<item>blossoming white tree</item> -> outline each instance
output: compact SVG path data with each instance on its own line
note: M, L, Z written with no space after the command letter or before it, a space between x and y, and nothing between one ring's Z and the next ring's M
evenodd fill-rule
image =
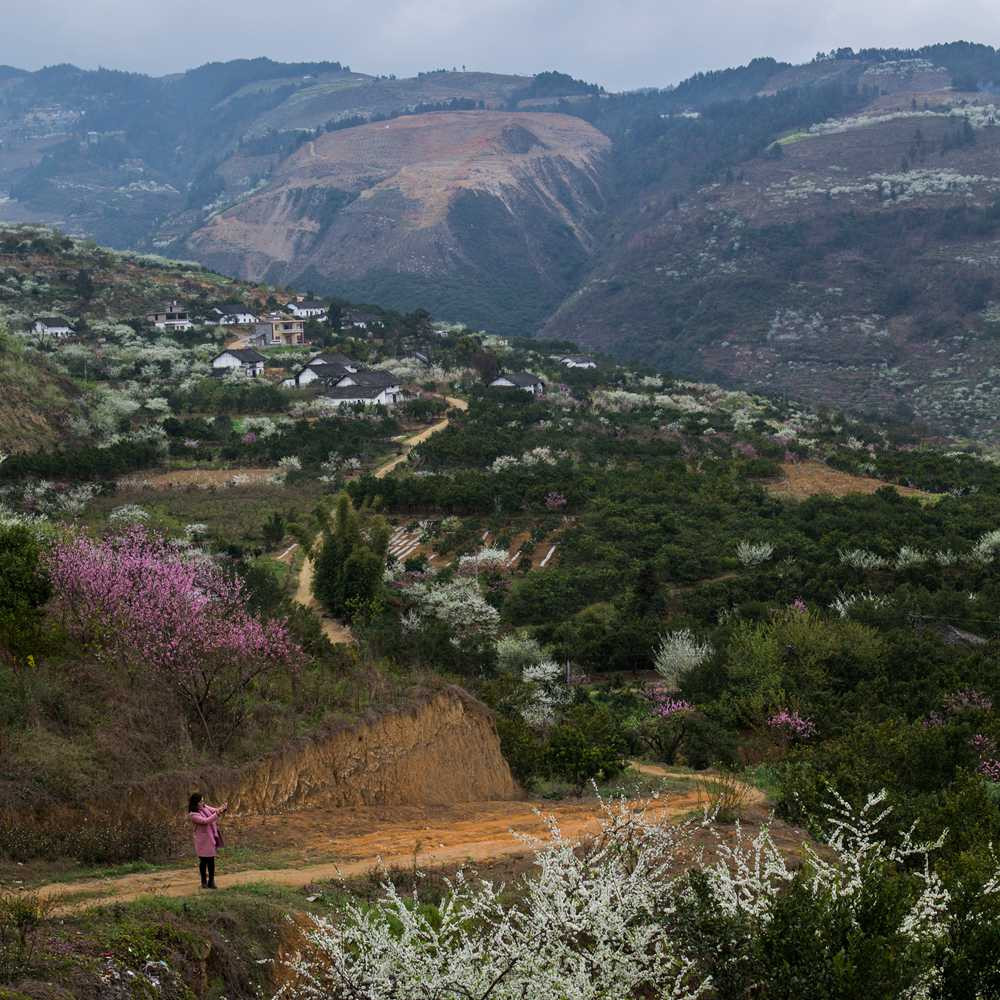
M663 635L654 657L654 665L657 672L670 684L676 686L683 675L705 662L714 653L711 643L699 641L689 629L681 629Z
M774 547L771 543L763 542L757 543L747 540L743 540L738 543L736 550L736 557L741 564L746 567L751 567L762 564L771 558L774 552Z

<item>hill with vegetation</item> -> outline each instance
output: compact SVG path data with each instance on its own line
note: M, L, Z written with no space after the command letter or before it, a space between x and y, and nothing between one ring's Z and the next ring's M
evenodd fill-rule
M225 279L192 265L116 254L38 227L2 230L6 351L53 380L73 403L67 427L0 462L0 989L14 997L167 995L310 996L307 979L345 969L365 982L458 983L472 991L482 970L512 996L567 992L603 969L609 995L770 996L902 994L936 982L944 995L990 996L1000 975L995 936L1000 825L1000 732L996 604L1000 596L1000 470L989 449L927 442L911 422L879 422L595 357L590 368L567 368L575 343L500 337L385 309L334 303L308 330L318 345L394 373L409 394L403 405L330 411L316 393L281 385L315 349L267 347L263 376L213 378L209 360L233 334L201 322L186 331L157 331L141 318L150 303L174 294L196 314L214 295L276 306L290 291ZM418 875L432 823L449 822L446 865L488 848L509 827L513 795L560 810L584 839L600 813L605 833L574 853L555 827L534 859L508 860L487 882ZM130 878L196 891L181 811L193 785L236 806L218 876L263 882L193 899L134 900ZM382 856L389 836L405 866L383 873L401 894L376 887L361 866L359 882L325 881L345 858ZM47 340L27 326L39 305L76 323L72 338ZM533 374L545 393L490 386L498 372ZM676 822L701 801L706 822ZM492 801L453 813L462 796ZM632 798L657 795L646 814Z
M994 174L1000 56L989 46L958 42L915 49L840 49L798 66L759 57L743 67L697 74L674 87L614 95L558 71L525 78L442 69L407 79L365 76L337 63L281 64L259 59L211 65L163 79L61 66L0 79L0 219L55 223L116 246L198 258L233 275L306 286L407 311L420 307L509 334L569 338L627 359L652 361L675 372L919 421L931 428L980 436L994 433L997 310L993 245L1000 181Z

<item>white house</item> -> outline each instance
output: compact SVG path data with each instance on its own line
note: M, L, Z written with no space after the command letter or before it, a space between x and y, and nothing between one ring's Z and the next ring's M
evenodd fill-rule
M250 325L258 322L258 316L252 312L243 304L232 302L216 306L209 310L208 321L214 325L225 326Z
M311 358L301 370L293 377L295 386L301 388L320 379L328 381L334 381L344 375L361 371L365 369L361 362L356 361L340 353L322 353Z
M531 373L523 371L514 373L506 373L499 376L490 383L490 388L516 388L534 395L542 395L545 390L545 384L539 377Z
M74 331L68 322L58 317L37 317L32 324L32 331L36 334L58 337L63 337L70 336Z
M350 326L364 330L368 330L375 329L383 325L382 320L377 315L356 310L343 310L342 317L342 326Z
M213 375L224 375L234 370L238 370L244 375L251 377L257 377L263 374L266 358L254 349L228 348L212 359Z
M303 300L298 302L292 301L287 304L286 309L295 316L303 319L324 317L328 314L329 308L327 304L317 300Z
M360 404L367 406L381 405L392 408L399 401L400 392L392 392L388 387L380 386L353 385L330 386L321 393L320 398L339 406L346 406Z
M327 365L335 366L339 366L350 372L355 372L361 370L365 367L362 363L352 359L345 355L340 353L322 353L315 356L308 361L306 367L317 368Z
M194 325L186 308L176 301L171 301L156 307L151 313L146 314L146 320L152 324L158 329L165 330L179 330L183 331L191 329Z
M567 368L574 369L597 369L597 364L592 358L585 356L566 356L559 358L559 363Z
M394 404L403 394L397 376L388 371L363 369L352 373L347 373L335 378L324 378L327 383L337 388L349 388L356 387L369 389L376 388L383 390Z

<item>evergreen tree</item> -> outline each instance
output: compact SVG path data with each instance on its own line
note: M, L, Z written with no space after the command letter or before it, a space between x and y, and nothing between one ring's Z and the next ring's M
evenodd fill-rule
M347 493L338 497L333 514L325 513L321 516L321 546L315 556L313 591L318 601L333 615L350 619L365 612L380 595L390 532L388 522L366 505L356 509Z

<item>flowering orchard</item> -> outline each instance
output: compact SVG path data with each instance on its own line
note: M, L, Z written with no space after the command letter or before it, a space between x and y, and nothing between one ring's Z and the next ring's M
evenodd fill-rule
M240 578L227 575L207 557L186 552L138 526L98 542L81 534L54 546L47 560L56 606L72 636L124 664L133 680L144 670L152 670L177 692L211 744L224 745L242 716L243 703L255 681L274 670L294 670L301 655L282 620L263 621L246 612L246 591Z
M626 801L604 803L601 828L591 842L570 842L551 821L547 841L536 845L534 872L511 885L480 881L462 872L452 880L439 905L403 896L388 882L380 902L348 903L335 919L314 918L302 952L289 963L290 979L277 995L285 1000L424 1000L429 997L460 997L478 1000L629 1000L646 996L676 1000L737 997L879 996L905 998L959 995L951 990L963 985L981 997L995 974L989 922L1000 916L1000 866L996 858L972 879L951 885L932 865L938 844L919 843L911 833L891 837L882 830L889 813L882 795L873 795L857 810L840 798L828 807L826 851L805 847L803 863L789 863L766 826L752 840L739 830L729 839L719 835L710 817L681 826L659 825ZM712 861L696 849L695 836L718 839Z

